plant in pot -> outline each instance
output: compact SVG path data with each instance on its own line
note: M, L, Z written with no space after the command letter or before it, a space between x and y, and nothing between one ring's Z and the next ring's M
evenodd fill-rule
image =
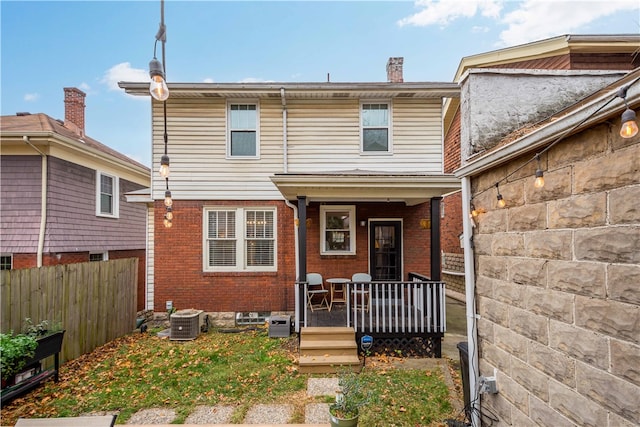
M1 376L3 384L3 388L5 388L5 383L9 381L12 377L23 369L30 358L34 356L38 344L34 336L26 334L14 334L12 331L7 334L0 334L0 366Z
M372 391L367 389L362 377L357 372L344 368L338 369L339 379L338 384L340 388L336 395L336 401L329 406L330 420L331 427L353 427L358 425L358 418L360 414L360 408L373 401L373 395Z

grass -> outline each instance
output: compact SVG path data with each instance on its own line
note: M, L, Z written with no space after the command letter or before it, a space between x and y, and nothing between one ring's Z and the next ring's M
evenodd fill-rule
M266 329L236 333L209 332L192 341L177 342L159 338L152 334L132 334L116 340L62 366L60 383L50 382L2 407L2 425L13 425L18 417L59 417L113 411L118 412L117 423L123 423L139 410L146 408L172 408L178 416L174 423L181 423L197 406L223 404L237 407L232 422L241 423L245 413L252 405L260 403L281 403L294 404L296 409L292 422L304 424L304 405L308 403L330 401L326 398L307 397L305 392L308 375L299 373L297 367L297 338L283 339L269 338ZM451 402L452 394L444 379L441 370L408 370L396 369L382 359L367 358L367 365L362 374L374 390L378 403L373 407L365 407L361 414L361 426L442 426L445 418L456 417Z

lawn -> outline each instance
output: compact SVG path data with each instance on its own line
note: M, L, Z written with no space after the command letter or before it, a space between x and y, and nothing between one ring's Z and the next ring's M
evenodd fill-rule
M297 408L292 422L304 423L304 405L308 403L327 402L327 398L307 397L305 391L309 374L299 374L297 364L297 337L273 339L268 337L267 329L259 328L238 333L225 333L214 331L200 335L196 340L183 342L170 341L151 334L132 334L113 341L61 367L59 384L51 381L23 397L16 399L2 408L2 425L13 425L18 417L63 417L105 411L118 411L117 423L123 423L142 408L172 408L179 415L174 423L181 423L196 406L223 404L236 406L233 422L240 423L249 406L259 403L293 403ZM445 426L444 419L458 417L451 400L460 398L459 380L453 371L456 386L453 391L446 383L441 370L398 369L390 362L395 358L367 357L367 365L363 372L375 393L378 403L373 407L366 407L361 415L361 426Z

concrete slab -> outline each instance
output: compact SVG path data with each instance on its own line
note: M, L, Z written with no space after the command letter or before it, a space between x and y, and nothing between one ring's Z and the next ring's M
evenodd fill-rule
M287 424L293 415L294 409L294 405L280 404L275 404L271 405L263 404L258 404L250 408L245 417L244 422L246 424Z
M335 396L336 392L339 388L338 382L338 378L309 378L307 385L307 396Z

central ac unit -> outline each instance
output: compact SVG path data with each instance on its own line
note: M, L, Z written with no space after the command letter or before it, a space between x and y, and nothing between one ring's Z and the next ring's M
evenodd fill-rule
M191 340L196 339L200 331L201 316L203 312L202 310L188 309L183 310L178 310L170 315L170 340Z

